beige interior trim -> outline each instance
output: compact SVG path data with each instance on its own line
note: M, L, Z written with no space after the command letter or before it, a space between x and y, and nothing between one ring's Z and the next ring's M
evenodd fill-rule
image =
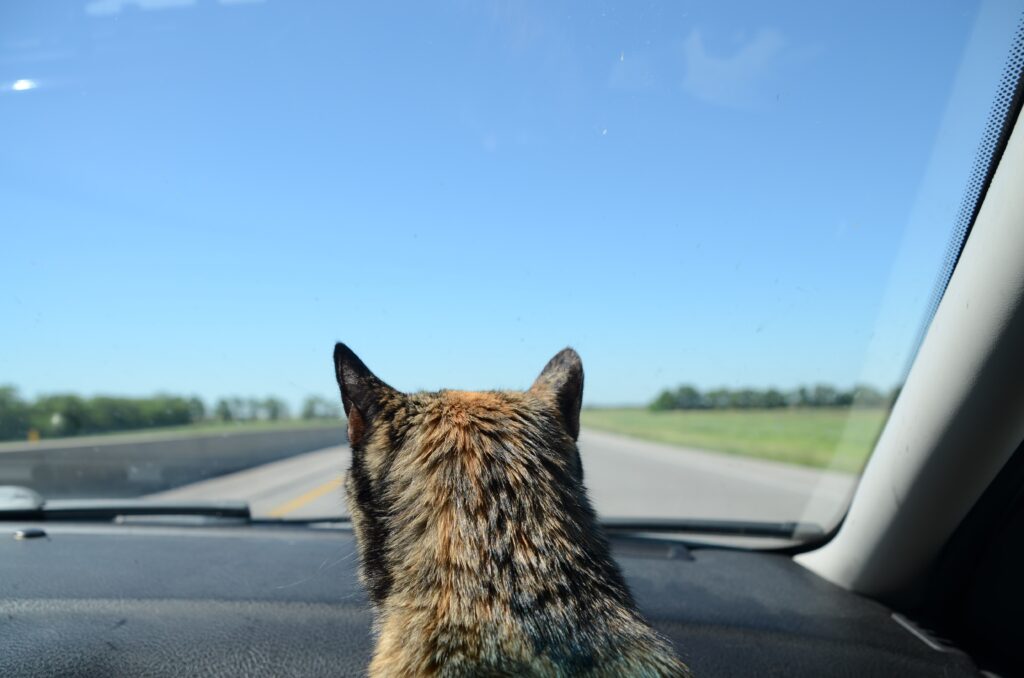
M1024 438L1024 116L1019 117L951 280L909 373L907 381L862 476L846 518L835 538L820 549L797 556L798 563L843 587L877 597L905 590L930 562Z

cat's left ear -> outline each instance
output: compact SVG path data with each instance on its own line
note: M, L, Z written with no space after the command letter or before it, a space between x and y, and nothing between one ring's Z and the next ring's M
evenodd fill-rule
M553 395L568 432L574 441L578 438L580 426L580 416L584 379L582 360L573 348L565 348L553 357L544 368L530 389L535 392L548 392Z
M351 445L359 444L387 401L399 396L399 392L389 386L373 374L351 349L342 343L337 343L334 350L334 361L337 379L348 424L349 441Z

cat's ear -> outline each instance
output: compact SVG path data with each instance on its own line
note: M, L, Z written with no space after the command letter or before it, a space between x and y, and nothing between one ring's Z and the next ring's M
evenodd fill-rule
M573 348L565 348L553 357L547 364L531 387L531 391L549 393L553 395L568 432L575 441L579 437L580 417L584 379L582 360Z
M341 394L344 410L348 420L348 432L350 444L355 446L361 442L368 428L388 400L398 396L397 392L373 374L351 349L342 343L337 343L334 350L334 361L337 379Z

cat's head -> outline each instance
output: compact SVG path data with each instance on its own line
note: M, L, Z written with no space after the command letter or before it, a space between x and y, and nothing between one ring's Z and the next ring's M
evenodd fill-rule
M582 363L576 352L568 347L553 357L528 390L473 392L447 390L407 394L399 392L374 375L350 349L340 342L333 351L336 374L347 419L352 462L346 483L349 508L360 549L363 577L374 602L381 603L411 569L467 564L490 571L500 580L502 569L533 549L540 551L555 547L578 548L592 538L594 517L582 483L582 468L575 442L579 434L583 381Z

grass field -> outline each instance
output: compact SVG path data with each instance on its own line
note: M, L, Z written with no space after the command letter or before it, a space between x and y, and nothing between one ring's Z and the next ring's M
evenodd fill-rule
M91 434L83 436L42 438L46 442L109 436L164 437L171 436L175 437L223 434L238 432L249 432L326 427L338 427L346 425L344 420L305 420L290 420L237 422L211 422L189 425L149 428ZM7 441L0 442L0 447L24 444L23 440Z
M868 456L888 413L882 409L832 409L714 410L652 412L641 408L624 409L587 409L582 412L582 426L660 442L819 467L829 467L844 471L859 472Z
M233 422L206 422L199 424L171 427L140 429L114 433L98 434L98 435L143 434L166 434L171 433L187 435L205 435L221 433L242 432L269 430L318 428L343 426L345 422L341 419L331 420L316 420L288 419L289 420Z

